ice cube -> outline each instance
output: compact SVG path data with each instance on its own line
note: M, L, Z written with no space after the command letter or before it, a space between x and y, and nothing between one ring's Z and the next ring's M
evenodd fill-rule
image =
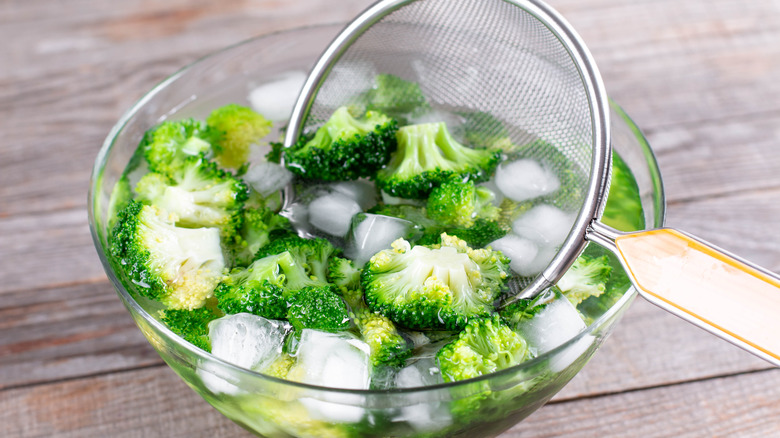
M425 432L438 430L449 425L452 420L451 415L448 410L439 403L426 400L424 395L408 394L410 402L419 402L406 406L400 407L397 415L393 417L393 422L405 422L417 432ZM396 387L403 388L420 387L444 383L435 358L423 358L400 370L396 377Z
M513 232L518 235L534 241L540 246L553 247L559 247L564 241L571 229L576 216L551 205L542 204L534 207L514 221L512 228Z
M554 349L583 331L586 327L576 308L565 297L557 296L553 301L549 302L543 310L530 319L524 321L519 324L518 330L528 342L530 347L534 348L539 356ZM593 340L593 336L586 336L575 345L558 355L550 366L555 371L560 371L566 367L584 352ZM584 340L590 338L589 342Z
M260 371L270 364L282 351L282 347L285 338L290 329L289 324L246 313L239 313L217 319L209 324L209 338L211 342L212 354L217 357L240 367Z
M412 231L414 225L410 222L402 219L386 216L366 213L357 216L353 219L352 230L345 254L353 260L356 266L362 266L375 254L384 249L390 248L392 242L399 238L404 237Z
M419 387L444 383L435 357L426 357L415 361L398 372L396 376L396 387L401 388L406 388Z
M368 345L354 336L347 333L331 333L308 329L303 329L296 353L297 359L296 363L290 371L287 377L293 380L314 385L346 389L368 389L370 381L370 362ZM306 407L313 418L334 422L358 422L366 411L360 406L353 406L357 403L344 404L311 397L304 397L299 400ZM338 397L339 401L345 397ZM336 394L337 397L344 394Z
M243 180L264 197L268 197L270 195L280 191L293 180L293 174L281 165L275 163L262 161L251 166L243 176Z
M331 185L331 189L336 192L341 193L349 197L358 203L363 211L367 210L377 204L377 194L376 187L371 181L363 180L357 180L353 181L347 181L336 183Z
M531 159L521 159L511 162L505 162L498 166L495 176L495 183L501 193L508 198L518 202L532 199L549 194L557 190L560 186L560 182L557 176L550 170L544 167L536 161Z
M525 276L533 276L542 272L550 263L558 251L558 247L546 246L538 247L538 251L534 259L525 265L523 267L523 271L515 271Z
M488 246L500 251L510 259L510 268L520 275L534 275L540 271L533 272L535 268L533 263L539 252L537 245L528 239L513 234L509 234L497 240L492 242Z
M312 201L308 206L309 216L309 221L311 225L333 236L344 237L348 232L350 228L353 216L362 210L360 205L353 199L339 192L334 192L322 195Z
M287 121L291 115L292 109L296 101L307 76L305 72L301 71L289 71L277 79L254 88L249 94L248 99L252 108L259 113L268 119L274 121Z
M257 371L261 371L273 361L281 352L285 337L290 330L290 325L284 322L269 320L255 315L244 313L239 313L218 319L209 323L209 336L212 347L212 354L217 357L240 367ZM216 367L209 362L204 364L197 372L206 386L215 393L238 394L242 391L238 385L240 376L232 374L230 370L220 367Z

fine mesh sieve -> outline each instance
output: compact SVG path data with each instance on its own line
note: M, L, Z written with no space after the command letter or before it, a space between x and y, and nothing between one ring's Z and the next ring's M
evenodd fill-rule
M596 66L578 36L557 13L539 1L471 0L435 0L399 1L380 1L360 15L337 37L312 70L293 111L284 144L291 146L302 133L310 132L326 121L336 108L358 102L360 94L373 85L365 80L379 73L387 73L417 83L430 102L433 114L487 113L494 117L478 119L469 127L471 131L487 135L494 134L500 125L506 128L513 144L539 144L524 152L526 156L547 164L558 174L563 161L549 159L552 152L563 154L577 177L568 179L566 183L582 185L563 207L579 214L570 234L549 266L536 278L515 278L510 286L515 295L525 297L536 295L559 279L584 247L586 228L600 211L607 191L610 150L608 126L608 103Z
M295 105L285 139L285 146L291 146L303 133L323 123L337 106L353 104L360 93L371 86L363 79L377 73L390 73L419 84L434 109L443 115L461 112L484 112L493 116L471 128L488 136L500 125L507 126L512 143L544 145L523 153L544 163L552 153L565 155L577 176L565 181L581 194L564 207L579 212L570 233L546 269L534 279L516 279L510 288L515 297L532 297L558 281L590 240L616 253L642 296L662 308L774 364L780 364L780 276L680 231L666 228L628 234L617 231L598 222L608 193L611 164L607 99L597 68L578 36L558 14L538 0L397 0L378 2L346 27L315 65Z

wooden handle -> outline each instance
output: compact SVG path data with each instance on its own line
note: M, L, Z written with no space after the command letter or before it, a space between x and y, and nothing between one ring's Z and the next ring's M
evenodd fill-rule
M658 229L651 231L622 235L615 239L616 245L642 294L650 301L746 349L780 367L780 277L737 258L692 237L672 229Z

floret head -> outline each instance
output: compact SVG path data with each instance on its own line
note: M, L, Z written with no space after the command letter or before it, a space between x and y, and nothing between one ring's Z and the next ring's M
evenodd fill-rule
M376 171L387 163L391 153L396 149L396 140L397 122L381 113L369 111L362 119L354 119L345 106L337 109L328 121L317 130L313 138L309 139L303 138L290 148L284 151L284 161L288 169L304 178L331 181L354 180L363 177L373 177Z
M327 283L330 256L341 254L330 242L321 238L306 239L298 236L291 236L271 241L260 249L255 255L255 259L288 251L292 256L294 264L289 267L290 271L285 271L289 288L295 289L310 285L323 285ZM301 275L293 274L293 270Z
M139 149L142 150L151 171L168 175L177 170L185 159L192 156L203 155L210 158L218 147L214 145L215 139L219 137L218 133L202 122L191 119L185 119L176 121L164 121L146 132L139 145Z
M192 310L188 310L166 309L161 312L161 321L175 333L192 344L206 351L210 351L211 347L208 335L209 334L208 323L222 316L220 311L210 306L206 306Z
M267 120L261 115L250 108L235 104L229 104L215 110L207 117L207 125L219 134L217 142L221 148L216 158L221 166L229 168L238 168L245 164L250 152L250 146L266 136L271 131L271 122Z
M301 289L287 294L287 318L297 331L303 330L304 328L328 331L337 331L344 330L350 327L349 311L344 301L330 286L308 286Z
M503 290L507 277L507 259L499 252L488 250L472 250L461 239L443 234L441 244L429 246L418 245L412 247L402 238L393 249L381 251L371 258L361 276L366 302L371 309L379 312L404 327L421 330L432 330L437 329L456 330L465 326L469 319L489 314L493 307L493 302Z
M193 156L184 159L179 167L169 175L152 172L144 176L136 186L137 199L153 205L167 213L178 226L189 227L217 227L221 229L223 237L230 242L236 238L243 219L241 209L248 196L248 188L241 180L222 170L202 156Z
M443 379L447 382L464 380L495 372L518 364L529 358L530 354L527 342L518 334L502 323L498 314L491 317L475 319L470 322L459 335L456 340L444 346L437 354L437 358Z
M176 227L171 219L155 207L133 201L123 210L112 234L111 253L123 266L130 280L137 286L136 290L142 295L159 301L171 308L192 310L203 306L213 293L225 269L225 263L220 244L219 230L215 228L205 228L189 229Z
M294 263L289 253L285 252L280 254L266 257L255 261L245 269L237 268L224 278L214 291L220 309L227 314L250 313L270 319L285 319L287 304L285 298L285 291L286 277L281 266L288 266Z
M377 185L388 194L396 197L418 199L425 199L434 187L454 178L466 181L481 182L487 180L493 172L501 159L501 153L487 149L473 149L459 143L452 137L443 122L403 126L396 134L398 147L386 167L378 171L376 177Z
M575 306L591 296L597 297L604 293L612 270L608 256L604 255L600 257L592 257L585 255L580 255L575 261L569 269L558 282L557 286L571 303Z

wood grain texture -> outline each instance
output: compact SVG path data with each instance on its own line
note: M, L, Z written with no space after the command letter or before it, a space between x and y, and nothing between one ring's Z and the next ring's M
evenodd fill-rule
M367 0L323 1L230 0L223 2L200 0L148 1L73 0L68 2L11 0L0 3L0 36L14 43L0 46L0 244L0 436L159 437L181 436L236 437L249 435L213 410L166 368L135 327L104 278L86 223L86 193L92 162L104 138L119 116L149 88L182 66L210 52L255 35L305 25L344 21L371 3ZM695 234L773 270L780 271L780 236L775 232L780 210L780 7L778 1L696 0L549 0L579 31L597 59L611 97L621 104L646 133L657 154L666 184L669 224ZM611 338L578 376L547 406L504 436L683 436L778 436L778 372L763 362L642 301L637 300Z

